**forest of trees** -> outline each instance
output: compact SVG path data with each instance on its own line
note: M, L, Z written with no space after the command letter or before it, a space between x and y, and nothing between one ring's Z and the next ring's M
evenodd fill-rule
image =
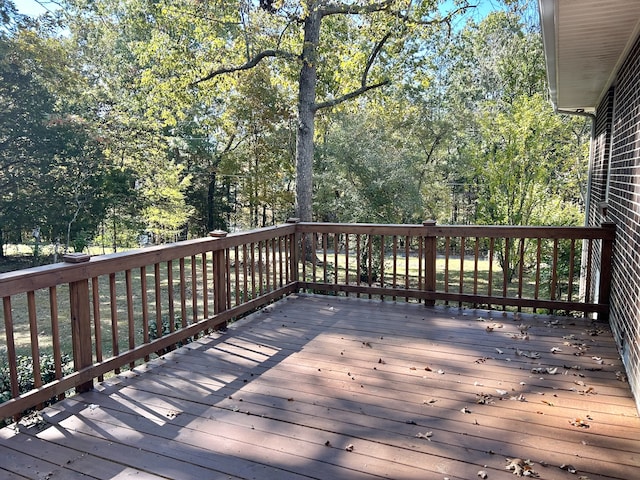
M492 0L492 12L461 0L282 0L278 1L120 0L61 0L46 14L34 19L19 14L11 0L0 0L0 245L31 242L36 229L42 241L79 251L90 245L106 245L109 250L137 246L141 233L150 234L155 242L202 236L212 229L239 230L279 223L294 215L306 220L342 222L418 223L427 218L450 224L580 224L583 220L590 124L584 117L555 115L548 99L542 47L535 2L526 0Z

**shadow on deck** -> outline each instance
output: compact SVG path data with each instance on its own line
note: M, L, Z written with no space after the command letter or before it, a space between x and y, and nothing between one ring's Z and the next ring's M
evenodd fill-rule
M150 478L191 479L345 479L368 478L421 479L475 479L484 472L489 480L514 478L514 472L549 479L633 479L640 473L640 423L609 328L583 319L426 307L420 305L323 296L293 295L231 326L226 334L216 333L96 387L92 392L69 398L41 412L41 423L0 431L0 465L3 479Z

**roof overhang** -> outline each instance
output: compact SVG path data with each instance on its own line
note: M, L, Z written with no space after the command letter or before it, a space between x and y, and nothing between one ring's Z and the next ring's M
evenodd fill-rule
M548 79L551 99L556 110L593 112L604 94L614 82L617 72L640 32L640 0L538 0Z

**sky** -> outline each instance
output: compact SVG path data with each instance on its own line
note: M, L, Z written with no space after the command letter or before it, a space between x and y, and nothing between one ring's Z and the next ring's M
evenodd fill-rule
M31 16L37 16L41 14L46 12L46 8L41 5L45 5L48 9L53 10L57 9L57 5L53 2L46 0L41 0L40 4L34 0L14 0L14 3L18 11L23 14Z
M54 0L39 0L39 2L35 0L13 0L19 12L31 16L37 16L47 11L45 9L54 10L59 7ZM478 0L475 2L478 6L476 12L478 14L482 17L486 15L489 11L494 10L499 8L501 2L498 0ZM447 0L444 5L453 4L453 0Z

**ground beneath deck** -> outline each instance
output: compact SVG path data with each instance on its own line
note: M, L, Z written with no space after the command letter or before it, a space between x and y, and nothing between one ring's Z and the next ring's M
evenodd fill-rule
M549 479L640 479L640 423L609 329L582 319L507 314L348 298L294 295L233 325L225 334L215 333L96 388L93 392L67 399L42 412L43 421L17 432L8 428L0 432L0 478L61 479L93 478L248 479L345 479L368 478L419 479L511 479L518 473Z

